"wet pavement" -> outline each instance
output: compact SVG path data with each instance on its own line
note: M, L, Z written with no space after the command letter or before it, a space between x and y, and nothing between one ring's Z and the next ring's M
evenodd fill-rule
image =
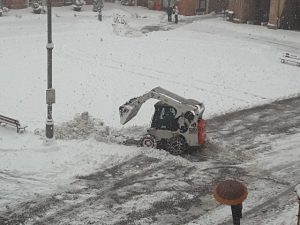
M156 31L167 31L175 29L183 25L189 24L194 22L202 20L211 19L218 17L220 17L220 15L202 15L200 16L192 16L188 17L180 18L178 24L175 24L175 22L161 22L160 24L152 25L148 25L141 28L142 33L148 33Z

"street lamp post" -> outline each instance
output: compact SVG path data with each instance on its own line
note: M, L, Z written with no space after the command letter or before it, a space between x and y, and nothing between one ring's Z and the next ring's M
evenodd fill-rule
M46 131L46 137L52 140L54 132L54 128L52 114L52 106L55 102L55 89L52 88L52 51L54 47L54 45L52 41L52 31L51 4L51 0L47 0L47 18L48 36L48 40L46 48L47 48L47 83L46 98L47 110Z
M3 0L0 0L0 16L2 16L3 10Z
M102 21L102 9L104 5L103 2L103 0L98 0L97 3L98 18L99 21Z

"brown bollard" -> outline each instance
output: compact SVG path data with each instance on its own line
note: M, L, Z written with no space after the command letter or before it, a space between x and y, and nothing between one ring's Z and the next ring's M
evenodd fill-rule
M248 192L246 186L244 185L240 182L233 180L227 180L220 183L214 188L213 193L215 199L222 204L230 205L231 207L233 221L233 225L240 225L240 220L242 217L242 202L247 198Z

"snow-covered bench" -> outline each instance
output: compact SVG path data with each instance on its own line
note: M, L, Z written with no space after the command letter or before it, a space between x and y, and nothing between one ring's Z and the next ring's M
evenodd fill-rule
M280 58L282 63L286 63L286 62L295 64L300 67L300 57L296 55L289 53L284 53Z
M23 130L24 132L27 126L21 126L19 121L11 118L0 115L0 125L5 125L3 126L8 125L13 126L17 128L17 132L18 134L21 130L23 133Z

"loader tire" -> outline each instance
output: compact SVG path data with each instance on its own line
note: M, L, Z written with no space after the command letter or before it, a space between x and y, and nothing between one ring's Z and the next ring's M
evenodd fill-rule
M157 146L157 142L154 136L148 134L144 136L141 140L141 146L143 147L152 148L156 148Z
M166 148L167 151L174 155L179 155L184 153L187 149L187 144L184 137L180 135L172 138L171 138L167 141Z

